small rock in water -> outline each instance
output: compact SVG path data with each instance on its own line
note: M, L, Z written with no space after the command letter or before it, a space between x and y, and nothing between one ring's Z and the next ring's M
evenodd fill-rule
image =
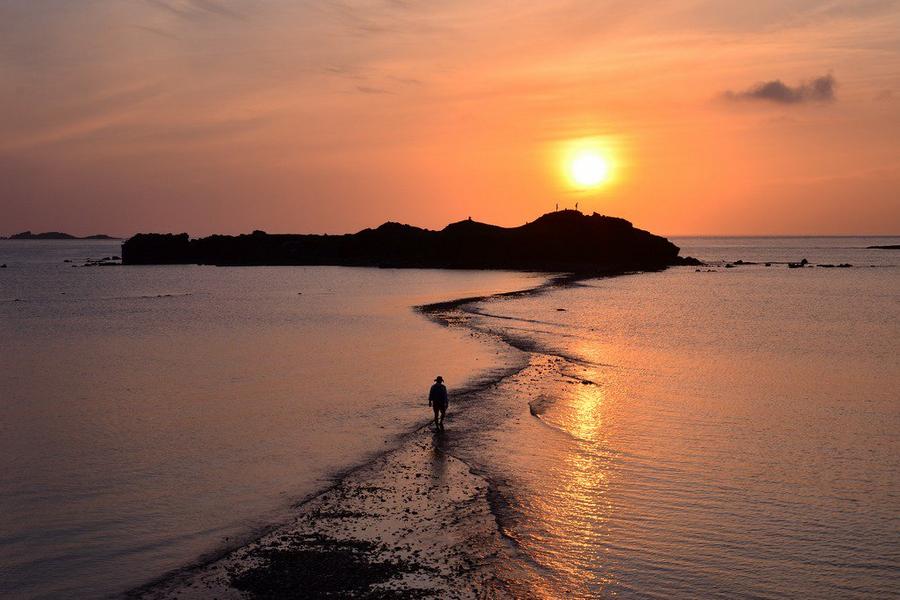
M557 308L556 310L562 312L564 312L568 309L562 308Z

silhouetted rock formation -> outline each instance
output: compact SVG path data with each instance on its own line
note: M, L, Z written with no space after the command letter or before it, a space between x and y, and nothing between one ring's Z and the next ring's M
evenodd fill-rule
M187 263L225 265L319 265L567 271L652 270L680 264L701 264L694 259L678 257L679 248L664 238L635 228L627 220L594 214L587 216L571 209L547 214L524 226L507 228L466 220L451 224L438 232L392 222L353 234L325 235L268 234L258 230L249 235L229 236L216 235L191 240L187 234L138 234L123 243L123 264L164 264Z
M900 245L874 245L872 246L868 246L867 249L900 249Z
M49 232L34 234L30 230L24 232L12 235L9 239L16 240L67 240L76 239L75 236L60 232Z
M30 231L26 231L11 236L7 239L16 240L76 240L80 239L91 240L110 240L121 239L101 234L82 237L73 236L73 235L61 232L47 232L35 234Z

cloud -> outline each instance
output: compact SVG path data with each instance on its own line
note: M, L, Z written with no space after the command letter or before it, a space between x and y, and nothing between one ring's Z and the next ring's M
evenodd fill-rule
M213 15L243 20L244 16L228 7L224 4L215 0L147 0L150 4L154 5L163 10L182 18L191 19L206 15Z
M723 95L726 99L734 101L761 101L782 104L823 103L835 101L835 93L836 81L832 75L828 74L794 86L788 85L778 79L759 83L743 91L726 91Z
M358 85L356 88L357 91L364 94L389 94L393 93L388 90L382 88L367 86Z

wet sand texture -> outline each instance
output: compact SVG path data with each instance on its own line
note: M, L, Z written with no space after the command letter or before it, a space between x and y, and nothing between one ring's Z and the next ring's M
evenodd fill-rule
M381 457L302 506L297 519L215 562L129 595L136 598L291 598L326 597L389 598L486 598L507 596L489 570L490 559L501 553L504 542L498 533L487 500L487 483L471 472L467 465L444 451L448 434L432 434L431 429L422 429L400 448Z

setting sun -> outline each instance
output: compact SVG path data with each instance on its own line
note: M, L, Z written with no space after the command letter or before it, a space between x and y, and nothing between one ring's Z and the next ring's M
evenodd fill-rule
M610 163L605 157L594 151L581 151L572 158L569 167L569 174L573 183L580 187L592 187L600 185L608 180L610 173Z
M620 137L606 136L586 136L561 140L552 146L551 162L555 167L563 187L576 192L589 192L605 188L619 182L623 176L624 158L629 153Z

